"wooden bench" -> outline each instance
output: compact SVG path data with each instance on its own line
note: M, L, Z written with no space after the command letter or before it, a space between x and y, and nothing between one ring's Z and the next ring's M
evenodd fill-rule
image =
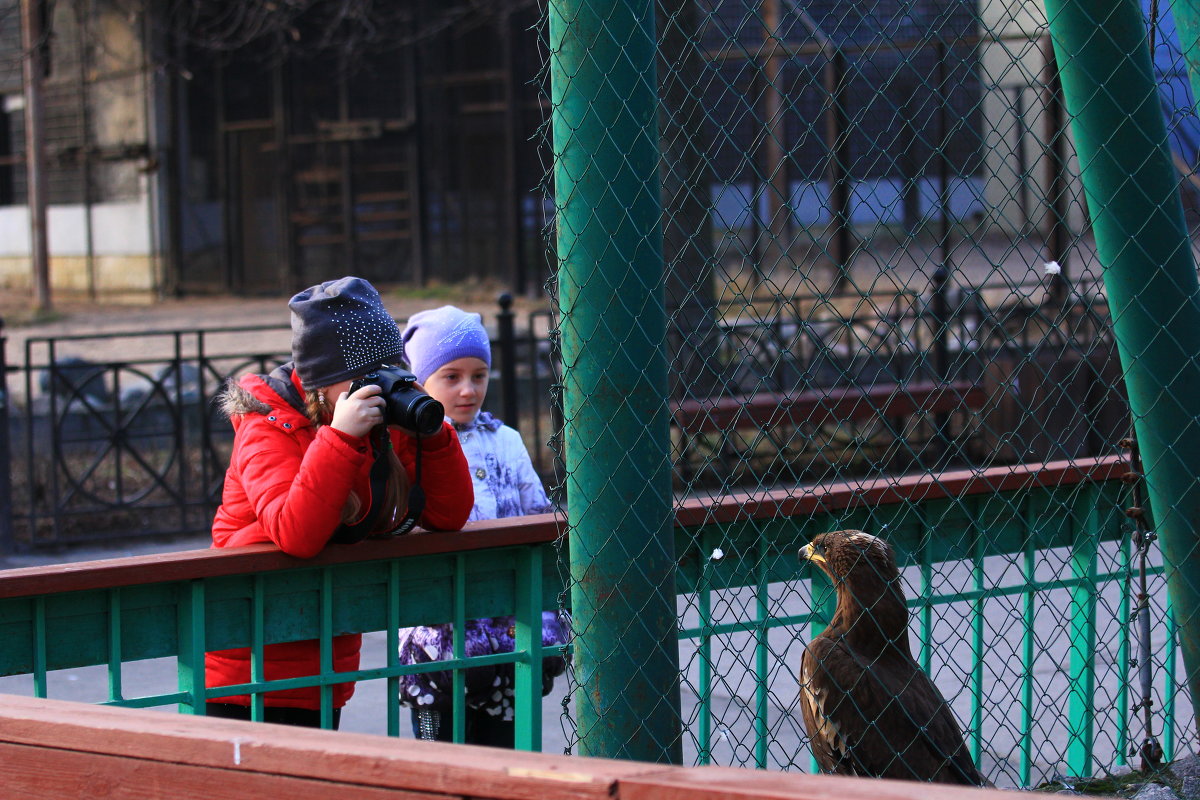
M835 387L791 393L764 392L708 398L691 398L671 403L672 424L682 435L681 473L685 480L691 478L693 466L690 462L696 437L715 434L722 438L717 458L728 463L733 435L745 431L762 431L768 434L782 427L805 426L812 429L833 424L847 425L875 420L902 420L918 415L947 415L957 411L978 411L984 408L989 397L982 386L967 382L940 383L932 382L914 382L905 384L886 384L867 387Z
M689 434L722 432L751 427L768 428L782 424L802 424L819 425L834 422L861 421L881 417L898 417L921 413L946 413L964 408L976 410L983 407L987 395L982 387L966 382L943 384L929 382L875 386L867 388L845 387L805 391L793 394L770 392L678 401L672 404L673 423L683 432Z

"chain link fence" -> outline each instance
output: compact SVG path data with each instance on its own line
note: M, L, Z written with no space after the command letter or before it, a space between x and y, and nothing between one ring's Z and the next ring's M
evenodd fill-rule
M960 725L970 760L996 785L1029 786L1166 760L1197 747L1187 673L1195 558L1191 488L1194 478L1196 285L1192 254L1199 130L1172 8L1113 2L1082 9L1069 3L738 0L552 0L547 9L547 196L553 199L562 382L564 468L576 641L571 723L577 752L801 770L819 767L801 705L816 688L801 673L802 652L853 599L865 609L863 625L887 633L844 571L830 580L796 552L823 531L856 527L891 543L909 613L906 641ZM910 713L899 725L868 719L892 751L887 775L927 728ZM710 510L709 526L676 537L672 520L692 506ZM859 499L813 512L783 508L841 492ZM867 745L829 712L834 738L850 752ZM865 675L887 673L888 658L857 651ZM744 510L768 495L782 509L772 520ZM864 677L826 689L859 703ZM964 477L995 482L981 494L963 494ZM854 755L833 768L871 773ZM890 684L897 703L914 683Z

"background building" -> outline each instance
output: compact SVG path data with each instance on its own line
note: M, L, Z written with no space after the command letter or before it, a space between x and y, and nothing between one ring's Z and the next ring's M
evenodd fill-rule
M52 286L57 290L77 290L101 297L209 292L278 293L350 270L378 282L454 281L493 278L521 291L536 289L544 278L543 220L535 194L544 172L535 152L539 111L536 44L537 6L531 3L459 4L414 2L365 12L352 3L123 2L119 0L74 0L40 6L45 16L45 140ZM0 283L14 288L30 284L19 3L0 2L0 92L4 99L0 141Z
M392 3L195 0L27 0L42 19L41 58L51 286L109 300L203 293L278 294L348 271L381 283L494 281L523 294L538 294L549 274L545 233L550 220L543 6L533 0ZM1000 4L962 0L882 1L865 8L827 0L800 5L792 0L672 0L659 6L662 152L667 263L683 284L722 284L742 270L768 275L779 266L848 268L871 241L878 261L920 262L946 243L950 226L959 239L1031 243L1044 260L1063 260L1087 222L1040 3ZM20 0L0 0L0 286L19 288L33 284L27 203ZM1188 198L1199 137L1169 13L1162 13L1157 52L1164 108ZM704 279L712 263L728 270Z

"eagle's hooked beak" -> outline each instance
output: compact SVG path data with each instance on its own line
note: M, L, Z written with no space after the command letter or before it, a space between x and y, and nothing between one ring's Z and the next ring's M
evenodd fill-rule
M803 560L807 560L819 565L824 565L827 563L823 555L816 551L811 543L801 548L799 552L799 557Z

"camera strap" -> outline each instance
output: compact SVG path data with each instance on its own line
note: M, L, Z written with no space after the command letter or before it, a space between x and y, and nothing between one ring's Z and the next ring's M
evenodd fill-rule
M331 541L342 543L355 543L363 539L369 534L381 511L390 471L390 466L387 451L391 444L386 427L381 425L371 433L370 438L374 459L369 475L369 482L371 498L369 507L366 513L357 523L341 525L331 537Z
M390 533L397 536L408 533L414 526L417 520L423 512L425 505L425 496L421 483L422 455L422 445L420 433L414 433L416 449L415 458L415 479L410 489L406 513L399 523Z
M330 540L341 543L355 543L367 537L371 532L382 511L390 469L390 462L387 455L392 443L386 426L379 425L371 436L372 449L375 457L369 475L371 499L369 510L357 523L340 525ZM392 535L402 535L408 533L416 524L425 507L425 494L421 486L422 454L421 436L414 433L416 447L415 470L415 479L410 491L405 515L396 526L384 533Z

